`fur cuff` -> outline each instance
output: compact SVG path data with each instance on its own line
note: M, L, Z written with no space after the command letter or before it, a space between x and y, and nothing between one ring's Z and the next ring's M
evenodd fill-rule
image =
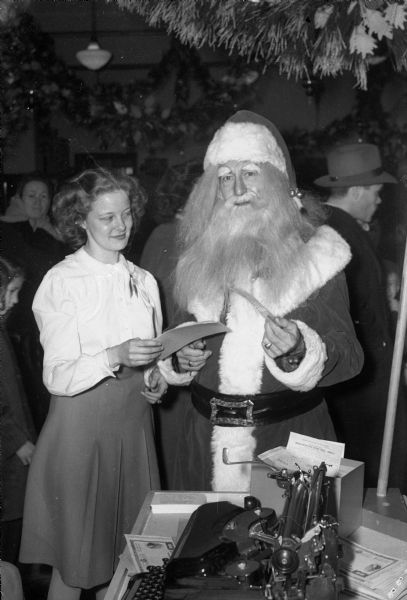
M167 382L167 383L171 385L182 386L186 386L190 384L197 373L197 371L193 371L186 373L179 373L175 371L172 365L172 361L171 357L164 360L158 361L157 365L161 373Z
M155 367L154 365L153 367L149 367L144 370L144 383L146 387L149 387L149 378L151 374Z
M312 389L316 386L322 375L325 363L327 359L326 348L324 343L316 332L301 321L296 322L303 336L306 348L306 354L297 369L291 372L286 372L278 368L275 361L265 354L265 364L269 370L273 377L291 389L297 391L307 391Z
M254 453L256 446L256 441L252 434L254 427L231 427L213 426L211 446L213 470L212 475L212 491L230 491L249 492L251 481L251 464L244 464L230 465L224 463L222 456L224 447L229 449L229 457L231 461L252 461L254 458Z

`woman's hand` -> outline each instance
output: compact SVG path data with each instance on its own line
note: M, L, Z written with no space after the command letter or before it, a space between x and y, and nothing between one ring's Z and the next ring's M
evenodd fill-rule
M205 365L207 360L211 354L211 351L205 350L206 346L204 340L198 340L180 349L176 354L178 360L178 364L181 370L185 372L192 371L199 371Z
M294 352L300 355L305 353L305 345L300 330L295 322L281 317L273 318L267 318L265 322L264 335L262 343L264 349L268 356L274 359Z
M157 367L154 367L148 377L148 384L142 393L147 399L151 404L159 403L161 402L161 398L166 392L168 388L168 384Z
M35 445L31 442L27 440L16 452L17 455L23 464L27 466L30 465L35 448Z
M158 359L163 349L162 344L156 340L152 339L146 339L134 338L107 349L109 363L112 368L122 365L130 367L135 367L148 365Z

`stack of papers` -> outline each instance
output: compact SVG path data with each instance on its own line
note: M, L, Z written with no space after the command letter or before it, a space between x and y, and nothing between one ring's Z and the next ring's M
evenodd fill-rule
M343 554L343 559L341 560L340 573L344 581L345 590L359 598L365 598L379 600L399 600L407 598L407 561L380 553L345 539L341 539Z
M207 321L205 322L192 322L184 324L172 329L166 330L159 336L156 339L161 342L163 346L163 350L160 356L160 360L163 360L183 347L195 341L211 336L229 332L230 328L219 322Z

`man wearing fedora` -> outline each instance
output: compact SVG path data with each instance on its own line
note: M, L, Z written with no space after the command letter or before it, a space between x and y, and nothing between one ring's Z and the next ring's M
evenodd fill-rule
M381 200L380 193L384 184L398 182L392 175L383 170L379 149L374 144L354 143L335 147L327 155L328 174L315 180L316 185L329 189L330 194L327 203L327 224L337 231L349 244L353 256L345 269L350 301L350 310L356 332L365 354L365 362L361 373L351 380L334 386L326 394L329 409L339 440L345 443L345 457L365 462L365 487L376 487L379 470L393 348L390 315L387 303L385 274L369 233L370 222ZM399 452L397 452L399 437L395 434L389 482L390 487L402 487L402 477ZM398 418L404 419L404 407L400 406ZM403 457L405 452L400 448Z

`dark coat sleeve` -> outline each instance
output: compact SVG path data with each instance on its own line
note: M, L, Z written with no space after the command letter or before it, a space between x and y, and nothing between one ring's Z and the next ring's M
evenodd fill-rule
M12 410L5 400L5 395L3 386L0 383L0 398L1 440L1 448L4 458L9 458L15 454L30 438L30 435L24 426L18 423Z
M319 386L329 386L339 382L353 378L361 371L363 364L363 351L357 338L349 311L349 301L347 287L344 273L340 273L309 298L306 303L288 315L289 318L301 320L312 329L316 331L326 346L327 358Z
M20 447L27 441L35 442L36 437L33 423L21 379L21 375L17 366L11 343L6 332L0 326L0 367L2 371L0 382L0 424L2 453L5 458L13 456Z

